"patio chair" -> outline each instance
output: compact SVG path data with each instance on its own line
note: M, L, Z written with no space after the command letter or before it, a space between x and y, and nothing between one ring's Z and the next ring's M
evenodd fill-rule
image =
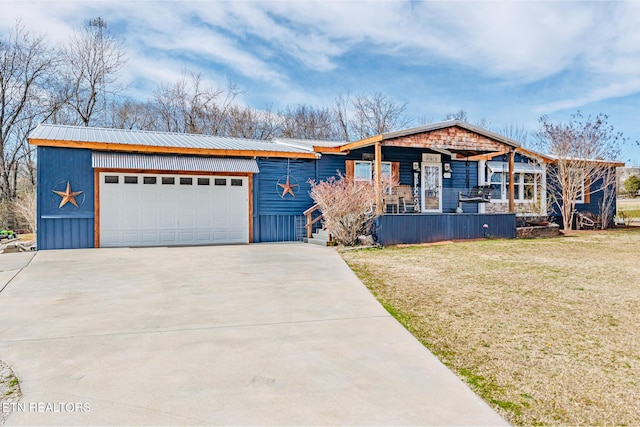
M407 185L401 185L394 188L393 192L399 196L400 202L401 211L405 214L408 210L412 211L414 210L413 193L411 187Z
M387 212L391 211L391 213L400 213L400 199L398 195L396 194L392 194L390 195L386 195L383 197L383 201L385 208L385 212Z

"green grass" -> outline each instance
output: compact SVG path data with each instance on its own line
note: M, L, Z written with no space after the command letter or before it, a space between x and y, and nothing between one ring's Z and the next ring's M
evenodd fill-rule
M640 209L618 209L618 216L620 216L622 212L623 213L627 216L633 218L640 218Z
M640 387L637 375L640 370L640 292L640 266L636 258L640 250L640 229L580 233L558 239L493 240L344 252L342 256L389 313L395 318L486 401L514 425L640 425L640 412L636 410Z

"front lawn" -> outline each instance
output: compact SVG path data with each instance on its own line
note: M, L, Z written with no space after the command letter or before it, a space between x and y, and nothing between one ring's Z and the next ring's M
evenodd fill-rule
M627 218L631 219L631 224L637 224L640 219L640 198L622 199L619 198L617 201L617 214L619 217L624 215Z
M561 238L541 240L492 240L343 252L342 256L384 306L445 363L510 422L519 425L640 425L640 230L630 229L623 231L588 232Z

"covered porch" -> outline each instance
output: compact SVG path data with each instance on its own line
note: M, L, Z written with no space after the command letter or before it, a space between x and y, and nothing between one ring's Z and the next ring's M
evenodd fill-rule
M323 158L330 151L342 157L347 179L371 182L375 188L376 232L377 241L382 244L417 243L489 237L514 238L516 234L516 217L533 213L538 216L544 208L544 191L542 159L533 157L537 154L521 148L518 142L478 127L459 121L453 120L422 127L387 133L328 149L322 148Z
M346 176L358 181L372 181L375 185L377 214L474 213L486 213L483 205L493 203L498 204L487 212L506 213L517 213L517 202L528 200L518 187L524 176L516 175L526 168L536 168L527 164L516 164L516 157L520 146L516 141L466 123L457 121L446 121L438 124L383 134L341 146L336 150L354 159L346 161Z

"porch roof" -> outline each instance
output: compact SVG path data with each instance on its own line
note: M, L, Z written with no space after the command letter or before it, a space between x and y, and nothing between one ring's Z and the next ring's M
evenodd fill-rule
M519 162L514 164L514 173L537 173L542 172L543 168L539 164L535 163L523 163ZM489 161L485 164L491 171L492 173L501 172L505 172L509 170L508 162L494 161Z
M400 146L399 140L403 138L405 146L430 149L445 154L453 153L464 158L488 153L497 154L503 153L520 148L520 143L512 139L459 120L449 120L441 122L408 129L384 133L337 147L336 151L342 152L374 145L378 143L382 146ZM412 137L416 135L433 133L451 128L458 128L467 134L471 133L480 136L485 143L481 143L465 138L449 137L445 140L435 141L425 139L419 141Z

